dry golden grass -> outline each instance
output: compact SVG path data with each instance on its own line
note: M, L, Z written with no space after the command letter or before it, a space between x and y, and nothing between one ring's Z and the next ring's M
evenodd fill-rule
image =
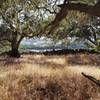
M81 72L91 75L97 78L98 79L100 79L100 64L99 59L100 61L100 56L94 55L93 54L89 55L85 54L67 55L62 55L58 56L56 55L52 56L42 55L32 55L26 54L28 55L22 55L22 57L18 59L10 58L9 58L2 56L0 58L0 100L100 100L100 88L98 87L92 82L85 78L81 75Z

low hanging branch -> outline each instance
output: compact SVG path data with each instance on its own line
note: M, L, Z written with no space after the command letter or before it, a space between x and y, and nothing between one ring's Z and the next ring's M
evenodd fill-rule
M84 73L82 73L82 75L94 83L98 86L100 87L100 80L98 80L92 76L88 75L87 75Z
M48 33L46 34L50 34L54 32L59 25L60 22L67 16L68 12L68 11L73 10L74 10L86 13L91 15L100 17L100 0L98 0L98 1L95 5L91 5L80 3L71 3L70 0L64 0L63 4L58 5L58 7L62 8L60 10L56 15L55 18L51 23L49 27L50 27L50 29Z
M61 7L66 7L67 10L75 10L86 13L91 14L91 15L100 17L100 1L98 1L94 6L86 4L80 3L69 3L71 2L64 4L58 5L58 7L63 8Z
M56 14L55 18L49 25L50 29L49 27L49 32L46 33L49 35L54 32L59 25L62 20L67 16L68 12L69 11L65 8L67 7L62 7L58 13ZM64 0L63 4L66 4L67 0Z
M62 7L58 13L56 13L56 15L53 21L46 26L45 27L40 33L43 33L41 34L46 33L44 34L49 35L55 31L59 25L62 20L67 16L68 12L69 11L65 8L67 7ZM67 1L68 0L64 0L63 4L65 4Z
M68 12L68 10L64 7L59 11L61 12L57 13L55 18L54 21L51 22L51 26L50 30L48 34L50 34L54 32L59 25L62 20L67 16Z

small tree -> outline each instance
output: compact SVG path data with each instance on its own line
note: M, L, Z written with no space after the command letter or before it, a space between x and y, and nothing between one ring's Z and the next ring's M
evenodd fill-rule
M39 14L40 14L39 10L36 7L36 5L38 5L41 3L37 0L34 0L34 3L33 3L29 0L30 1L24 0L17 0L16 2L13 0L5 0L7 1L2 1L2 5L0 6L1 8L0 10L2 23L0 26L0 41L4 41L5 40L9 42L11 47L10 53L9 51L10 56L15 57L20 57L19 51L18 50L20 43L24 37L32 37L38 33L39 29L40 27L41 29L40 23L42 22L41 18L42 19Z

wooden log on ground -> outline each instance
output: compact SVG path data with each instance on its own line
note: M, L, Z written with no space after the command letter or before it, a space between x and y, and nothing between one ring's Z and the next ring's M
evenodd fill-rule
M98 86L100 87L100 80L98 80L92 76L88 75L86 75L86 74L82 72L82 75L94 83Z

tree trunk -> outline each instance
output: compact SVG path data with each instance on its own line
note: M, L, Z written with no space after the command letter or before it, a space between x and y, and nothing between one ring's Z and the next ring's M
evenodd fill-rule
M11 52L10 50L9 55L12 57L19 58L20 56L19 50L18 50L20 43L24 37L25 36L21 36L18 41L18 35L16 31L13 35L13 37L11 43Z
M19 58L20 56L19 50L18 49L19 45L18 44L13 42L12 44L11 42L11 52L10 50L9 54L11 57Z
M20 54L18 48L12 48L10 52L10 56L12 57L19 58L20 56Z

